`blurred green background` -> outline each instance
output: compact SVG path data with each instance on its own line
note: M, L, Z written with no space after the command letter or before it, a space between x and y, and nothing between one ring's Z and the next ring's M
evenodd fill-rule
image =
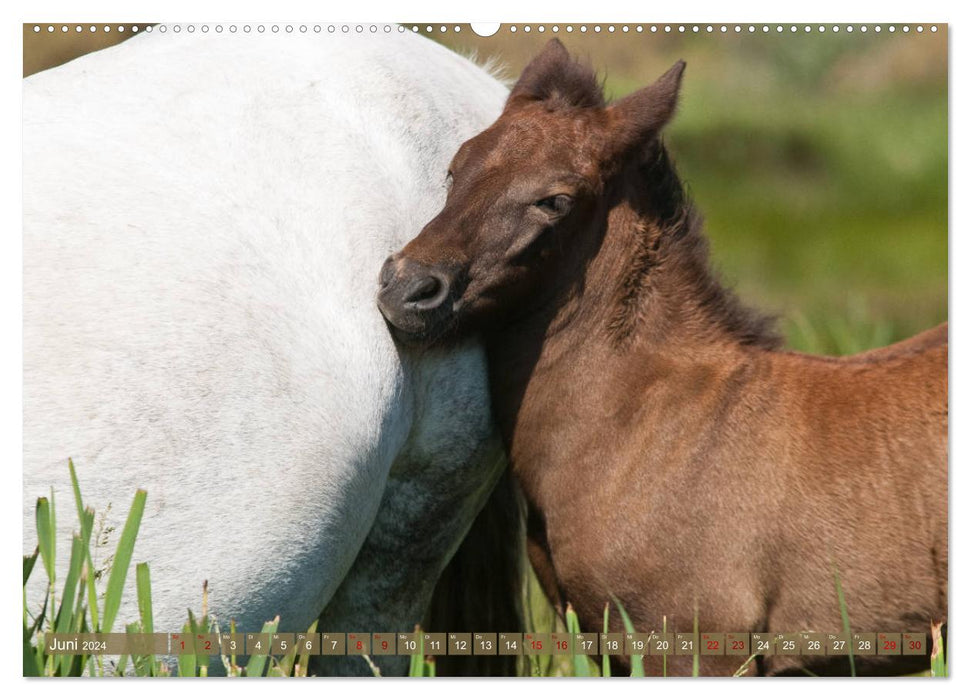
M572 53L593 65L604 79L608 96L619 97L651 82L679 58L687 60L680 110L665 137L699 210L705 215L715 266L746 301L780 315L780 328L794 349L835 354L851 353L899 340L947 319L948 75L946 26L933 33L874 31L817 32L777 30L735 33L733 24L724 35L717 24L714 33L657 33L614 30L567 33L563 24L557 35ZM512 32L507 24L493 37L480 38L467 28L446 34L419 24L419 30L465 55L497 60L511 80L554 34L550 31Z
M890 343L947 319L947 169L948 165L947 26L919 32L859 31L799 30L741 31L688 32L654 33L606 29L567 32L564 24L556 34L574 54L591 63L604 78L608 94L616 98L649 83L680 57L688 62L680 109L666 139L699 210L705 215L716 267L746 301L778 314L791 348L842 355ZM495 59L511 80L554 34L505 25L492 38L477 37L466 24L442 34L439 25L420 24L417 31L480 61ZM125 32L111 31L32 32L32 25L24 25L24 75L132 36L129 24Z

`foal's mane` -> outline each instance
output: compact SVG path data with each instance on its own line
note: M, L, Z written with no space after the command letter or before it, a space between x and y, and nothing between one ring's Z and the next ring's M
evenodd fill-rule
M703 219L694 208L669 154L659 137L646 146L643 159L633 168L626 169L618 176L631 178L626 186L628 202L649 225L637 227L635 247L624 275L619 310L610 323L610 331L619 345L632 338L651 298L662 308L674 302L689 301L685 308L700 317L698 328L715 327L740 345L776 349L783 343L775 328L775 318L743 304L735 293L721 283L710 263L708 238L703 233Z
M618 345L625 344L633 338L643 318L654 310L648 307L679 303L701 322L690 325L702 329L717 329L739 344L774 349L781 345L781 339L774 329L774 319L742 304L735 293L721 284L710 265L707 240L702 231L701 217L696 213L661 138L656 136L643 145L640 161L617 170L616 178L625 178L618 191L640 216L644 224L638 228L628 266L624 272L619 306L609 325L611 336ZM510 94L509 101L535 101L543 103L551 110L606 107L603 86L592 67L569 56L562 44L555 40L529 64Z

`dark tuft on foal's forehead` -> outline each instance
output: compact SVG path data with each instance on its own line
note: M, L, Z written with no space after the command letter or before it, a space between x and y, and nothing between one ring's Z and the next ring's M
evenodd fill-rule
M588 65L570 56L566 49L556 38L549 42L544 50L527 65L510 94L509 103L518 100L549 102L551 108L575 107L590 108L601 108L606 106L602 85L593 69Z
M586 108L601 108L606 105L601 85L594 71L589 67L572 58L569 63L556 75L552 75L532 87L531 93L536 100L549 102L556 107L562 106Z

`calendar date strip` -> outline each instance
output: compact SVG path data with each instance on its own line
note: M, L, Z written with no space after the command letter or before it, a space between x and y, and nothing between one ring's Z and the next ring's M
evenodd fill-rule
M322 633L251 633L190 635L183 633L134 634L128 633L92 634L48 634L45 639L46 652L55 655L256 655L285 656L291 653L313 655L537 655L550 655L741 656L762 655L803 656L886 655L925 655L929 653L926 634L918 632L833 634L827 633L571 633L562 632L542 633Z

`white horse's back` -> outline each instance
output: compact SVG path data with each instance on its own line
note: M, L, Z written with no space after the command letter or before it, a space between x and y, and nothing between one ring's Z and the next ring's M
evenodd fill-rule
M442 204L445 167L459 144L493 119L505 97L503 88L480 69L428 41L396 33L376 36L143 36L26 80L24 99L24 415L25 549L33 548L33 500L54 485L58 507L60 560L65 563L65 536L75 527L66 462L73 457L85 498L118 529L137 487L150 494L134 558L152 566L157 630L178 629L187 606L199 606L202 580L209 579L212 612L251 630L278 613L287 629L305 628L342 582L371 527L392 465L400 454L424 451L453 465L481 459L492 434L481 351L470 346L442 359L400 358L374 303L375 278L383 258L413 236ZM426 410L429 376L448 389L434 400L434 420ZM121 618L136 618L133 596L129 596Z

